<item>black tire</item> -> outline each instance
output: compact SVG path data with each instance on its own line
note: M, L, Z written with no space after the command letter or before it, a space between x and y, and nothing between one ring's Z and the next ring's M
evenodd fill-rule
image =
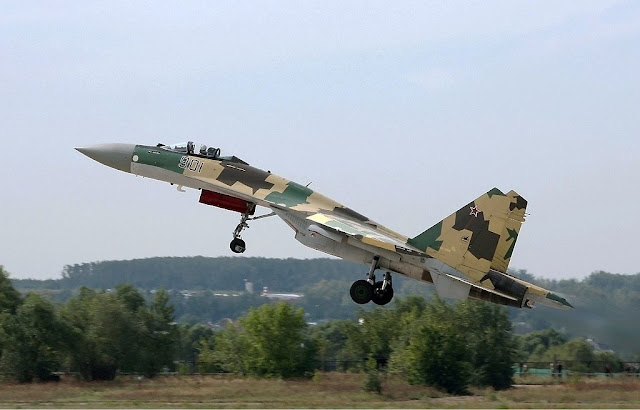
M371 300L378 305L385 305L389 303L392 299L394 295L393 287L389 286L383 291L382 289L383 281L378 281L380 282L376 282Z
M352 299L355 303L361 304L365 304L372 300L373 292L373 287L370 283L365 280L358 280L353 283L350 289L350 295Z
M246 245L244 241L239 238L235 238L231 241L230 245L230 249L235 253L243 253L246 249Z

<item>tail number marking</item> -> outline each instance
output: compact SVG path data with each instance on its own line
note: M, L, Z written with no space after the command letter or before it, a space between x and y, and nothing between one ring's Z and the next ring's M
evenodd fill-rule
M200 173L202 171L204 163L197 158L193 158L188 156L182 156L178 166L183 169L187 169L191 171Z

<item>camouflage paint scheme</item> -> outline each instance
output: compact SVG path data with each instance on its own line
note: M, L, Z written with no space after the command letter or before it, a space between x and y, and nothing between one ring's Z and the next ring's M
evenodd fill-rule
M547 290L514 277L506 273L525 215L527 201L513 190L505 194L495 187L413 238L400 234L309 188L266 171L253 167L236 157L218 157L184 152L160 144L156 146L135 145L131 154L131 168L124 171L188 187L220 193L271 209L294 229L297 239L305 245L339 257L369 264L377 254L380 259L379 268L386 271L398 273L436 285L436 289L441 296L461 299L474 298L517 307L530 307L536 302L555 307L572 307L565 299ZM102 162L82 149L77 149L91 157Z

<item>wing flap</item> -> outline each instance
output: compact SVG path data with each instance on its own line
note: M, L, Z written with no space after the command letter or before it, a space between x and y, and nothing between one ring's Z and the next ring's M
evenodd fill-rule
M427 256L425 253L420 251L412 246L407 244L402 238L397 238L372 226L367 225L361 222L348 219L333 215L329 215L321 213L316 213L307 217L306 219L314 222L326 229L326 228L343 233L365 244L393 252L412 255L423 256Z

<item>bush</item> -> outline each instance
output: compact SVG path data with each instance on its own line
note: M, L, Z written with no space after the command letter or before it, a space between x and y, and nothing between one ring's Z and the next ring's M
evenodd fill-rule
M363 386L363 391L370 392L380 394L382 393L382 385L377 367L377 361L371 356L366 363L366 375L365 380Z

